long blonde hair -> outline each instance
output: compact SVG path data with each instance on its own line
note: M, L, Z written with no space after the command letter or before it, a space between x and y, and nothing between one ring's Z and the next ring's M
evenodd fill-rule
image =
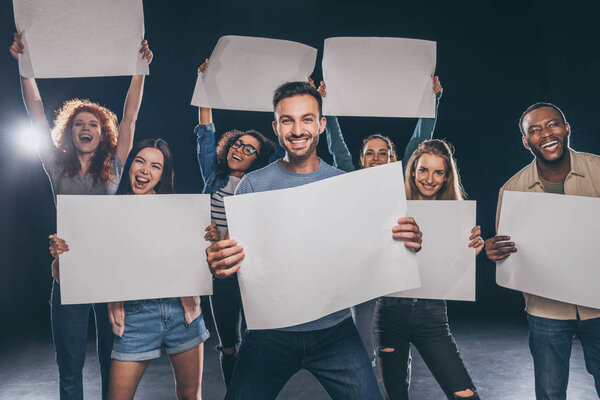
M453 157L453 147L448 143L443 140L435 139L423 141L413 153L408 161L405 176L405 184L406 198L409 200L417 200L419 197L419 192L415 182L415 172L418 161L423 154L431 154L441 157L444 161L446 172L446 179L440 189L436 194L436 200L462 200L466 198L466 194L463 189L455 159Z

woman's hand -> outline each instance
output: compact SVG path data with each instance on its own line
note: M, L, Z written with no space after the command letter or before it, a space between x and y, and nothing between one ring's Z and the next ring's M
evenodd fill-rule
M443 92L443 88L441 84L438 76L434 76L433 81L433 91L436 95L439 93Z
M310 77L308 77L308 83L314 88L316 88L319 93L323 98L326 97L326 86L324 81L320 81L320 84L318 88L317 89L313 79Z
M142 58L147 60L147 61L149 65L152 61L153 57L153 52L149 49L147 40L143 40L141 43L141 48L139 51L140 54L142 54Z
M476 256L477 255L481 252L484 247L485 243L481 236L481 227L479 226L474 226L471 231L471 235L469 238L470 242L467 246L475 249Z
M199 66L197 71L198 73L198 74L206 72L206 70L208 66L209 59L207 57L204 62Z
M59 255L65 252L69 251L69 247L65 240L60 238L55 234L54 234L50 236L49 237L49 249L51 254L54 258L58 258Z
M204 237L206 241L213 243L219 240L220 240L220 234L217 227L215 222L213 220L212 222L209 226L205 228L206 233Z
M13 36L14 40L12 44L9 49L9 51L13 58L18 61L18 56L19 54L23 54L24 50L24 45L21 39L22 39L22 34L18 33L14 33Z

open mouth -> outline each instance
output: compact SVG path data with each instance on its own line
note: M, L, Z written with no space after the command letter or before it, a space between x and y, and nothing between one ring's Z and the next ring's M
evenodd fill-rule
M80 137L79 138L80 142L85 143L90 143L92 140L93 139L91 135L87 134L82 134L78 136Z
M554 140L541 145L541 148L547 151L551 151L555 150L558 146L559 142L556 140Z
M305 147L309 140L309 138L307 137L300 137L302 138L288 139L288 142L293 146L290 146L294 149L300 149L304 147Z
M134 186L136 189L143 190L147 185L150 181L149 179L141 176L135 176L134 182Z
M238 156L234 154L232 154L231 158L237 161L241 162L244 160Z

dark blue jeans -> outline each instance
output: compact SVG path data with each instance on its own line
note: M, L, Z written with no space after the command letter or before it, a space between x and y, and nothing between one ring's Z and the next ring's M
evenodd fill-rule
M456 399L455 392L471 389L475 394L467 399L478 399L475 388L462 360L448 325L446 303L442 300L412 299L384 297L377 299L374 318L373 335L376 348L377 364L382 378L384 397L388 399L397 399L408 400L411 368L410 343L414 344L448 399ZM383 352L382 348L393 349L393 351Z
M569 373L569 363L571 352L573 336L576 334L580 339L583 349L586 369L594 377L596 390L600 398L600 317L583 321L579 320L555 320L528 315L529 327L529 344L534 362L536 400L551 400L566 399Z
M242 337L242 333L246 328L237 274L227 279L213 279L213 294L210 298L212 312L219 340L219 345L217 348L220 352L220 359L222 374L225 383L228 387L237 358L237 351L241 342ZM227 354L223 352L223 348L233 348L233 354Z
M94 309L95 315L97 346L97 354L99 359L102 382L102 398L106 397L108 389L108 382L113 341L113 335L108 318L108 312L106 303L91 304L61 305L60 286L54 279L51 298L51 317L53 338L56 354L56 360L59 368L60 388L60 400L83 399L83 390L82 373L85 357L88 333L88 324L90 308Z
M226 396L226 400L259 400L275 399L286 383L297 372L303 368L310 372L321 383L332 399L347 400L380 400L381 396L370 361L352 319L348 319L334 326L326 329L304 332L296 332L272 330L246 330L239 351L238 358Z

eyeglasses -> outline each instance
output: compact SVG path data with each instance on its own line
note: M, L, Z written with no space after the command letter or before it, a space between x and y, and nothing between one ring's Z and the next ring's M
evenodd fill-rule
M258 154L257 149L253 146L249 144L246 144L239 140L238 140L233 144L231 146L232 148L237 149L241 147L244 154L248 156L252 155L256 153Z

